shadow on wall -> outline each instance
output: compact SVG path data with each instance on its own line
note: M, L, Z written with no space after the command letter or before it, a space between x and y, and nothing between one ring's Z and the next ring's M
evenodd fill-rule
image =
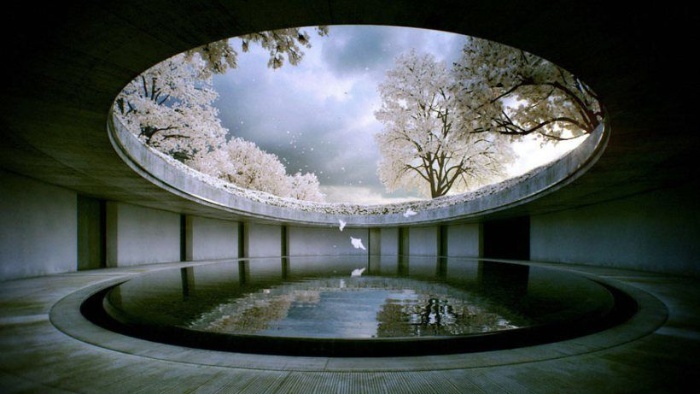
M530 260L530 218L526 216L499 220L489 221L483 223L483 258L503 259L526 260Z

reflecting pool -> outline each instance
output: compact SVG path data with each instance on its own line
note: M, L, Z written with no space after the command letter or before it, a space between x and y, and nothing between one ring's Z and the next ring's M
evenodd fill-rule
M580 275L522 264L468 259L404 256L336 257L286 257L238 260L163 270L141 275L96 294L83 307L84 314L97 323L124 334L166 343L218 350L283 354L341 356L432 354L493 350L561 340L607 328L634 311L633 305L620 291Z

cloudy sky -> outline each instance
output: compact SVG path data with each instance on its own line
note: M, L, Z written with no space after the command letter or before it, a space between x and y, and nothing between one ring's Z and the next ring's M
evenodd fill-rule
M378 178L376 169L379 155L373 136L381 131L382 125L374 117L374 111L381 107L377 86L385 77L385 72L393 67L395 57L413 48L420 52L430 53L449 64L458 59L465 37L453 34L421 29L375 26L331 26L329 36L319 37L313 28L306 29L311 36L311 49L304 49L304 58L297 67L286 64L276 71L267 67L268 53L256 46L246 53L239 53L238 67L224 75L215 77L214 85L221 97L216 102L224 126L231 134L256 143L263 150L276 154L285 165L288 174L312 172L316 174L328 202L372 204L420 198L408 191L388 194ZM523 145L517 149L523 160L519 161L514 174L548 160L552 153L541 149L536 145ZM238 49L240 44L234 42L234 47Z

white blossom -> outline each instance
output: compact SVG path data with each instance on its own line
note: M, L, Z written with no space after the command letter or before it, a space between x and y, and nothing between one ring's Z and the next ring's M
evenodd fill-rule
M473 133L473 124L460 115L455 92L457 85L450 70L443 62L436 61L433 56L410 51L398 57L394 68L388 71L386 79L378 86L383 105L374 115L384 126L383 131L375 136L381 156L378 168L379 177L389 192L399 189L417 190L424 195L433 198L449 194L468 191L504 178L506 166L515 155L506 138L500 136Z
M221 124L217 110L212 104L218 97L218 93L212 88L212 78L203 77L203 72L207 65L199 58L194 58L190 61L185 61L185 54L179 54L150 68L128 84L117 97L116 103L117 115L125 126L143 142L182 161L202 155L219 146L224 142L227 131Z
M536 135L546 142L577 138L591 133L603 119L604 113L595 93L576 76L546 60L521 50L486 40L470 37L463 49L462 57L454 66L455 77L458 82L457 99L464 122L472 121L475 130L518 136L530 134Z
M298 210L304 212L313 212L331 215L383 215L402 214L412 207L420 211L434 210L463 204L467 202L487 198L522 182L526 182L540 171L557 164L552 162L534 169L524 174L496 183L490 184L469 192L430 199L414 200L405 202L384 204L351 204L347 203L313 202L281 197L267 193L243 188L223 180L196 170L155 149L150 148L154 154L158 155L173 166L189 176L236 197L246 199L276 207Z
M325 195L320 190L320 183L317 177L314 173L303 173L298 172L288 178L289 190L288 196L300 200L319 202L325 201Z
M309 201L322 202L325 197L320 191L320 185L315 175L310 173L305 174L297 173L292 176L287 176L285 167L276 155L261 150L254 143L238 138L233 138L223 146L205 155L201 155L186 163L197 170L228 182L239 187L269 193L276 196Z
M137 77L125 87L115 101L115 112L121 122L146 145L166 154L204 173L242 187L276 195L312 201L323 201L325 197L320 191L318 179L312 173L287 176L285 168L276 156L262 151L253 143L235 137L226 142L228 130L222 126L217 109L212 104L219 97L212 85L212 75L236 67L238 53L231 45L230 40L222 40L202 46L172 57L152 67ZM269 68L279 68L286 57L290 64L297 65L304 55L300 47L310 48L310 35L297 27L250 34L238 38L245 53L253 42L268 50L270 55ZM320 36L328 35L328 27L320 26L315 29Z

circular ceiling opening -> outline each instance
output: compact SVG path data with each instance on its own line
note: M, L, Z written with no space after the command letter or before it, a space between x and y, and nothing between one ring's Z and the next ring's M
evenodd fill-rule
M519 181L528 174L551 164L581 145L603 125L604 113L594 92L575 75L546 60L512 47L464 35L415 28L347 25L293 28L257 33L214 42L167 59L145 71L124 88L114 103L115 120L147 149L180 170L219 189L268 204L305 210L323 207L328 212L361 213L403 213L405 218L415 212L472 199L475 195L492 194Z

